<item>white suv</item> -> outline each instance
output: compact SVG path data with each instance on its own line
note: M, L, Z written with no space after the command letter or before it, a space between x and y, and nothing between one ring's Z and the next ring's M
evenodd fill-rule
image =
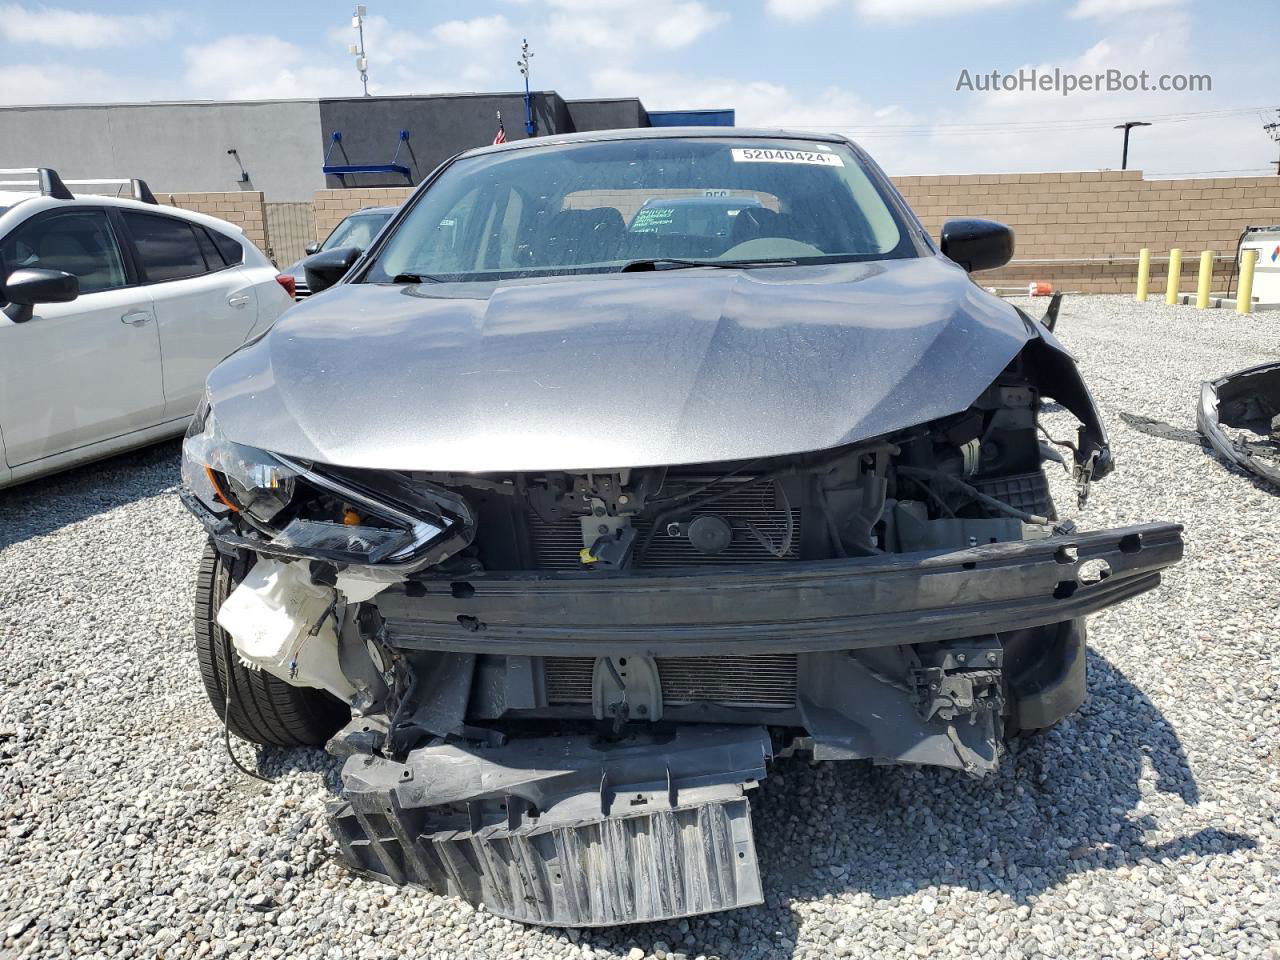
M1 170L0 205L0 487L183 433L201 397L206 376L213 366L252 336L265 330L292 302L292 283L232 224L194 212L158 205L144 181L68 181L73 184L129 184L135 199L73 194L55 171L43 169Z

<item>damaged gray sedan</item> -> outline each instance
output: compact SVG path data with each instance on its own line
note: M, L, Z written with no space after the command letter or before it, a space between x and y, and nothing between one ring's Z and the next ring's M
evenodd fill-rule
M212 538L199 573L196 646L211 702L234 734L258 744L322 744L345 761L331 825L347 861L363 875L466 898L503 917L550 925L605 925L678 917L761 902L749 796L775 756L933 765L981 775L996 769L1007 741L1053 726L1085 698L1085 615L1150 590L1183 552L1179 525L1155 524L1083 533L1056 516L1043 467L1065 457L1043 441L1037 418L1050 397L1079 419L1078 436L1065 445L1081 495L1113 468L1106 433L1073 361L1047 329L973 283L967 273L1007 262L1014 240L998 223L951 221L936 246L885 176L857 146L839 137L693 129L593 134L516 142L462 154L433 173L368 251L330 250L307 264L313 296L216 368L184 445L184 499Z

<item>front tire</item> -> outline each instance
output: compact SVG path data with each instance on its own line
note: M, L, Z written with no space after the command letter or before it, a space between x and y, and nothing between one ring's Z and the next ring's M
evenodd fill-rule
M252 562L227 559L207 543L198 570L194 617L196 653L205 690L217 716L242 740L265 746L321 746L350 719L349 708L328 692L292 685L264 671L247 668L236 654L231 637L215 621L219 607L252 566ZM230 690L230 710L226 710L228 686Z

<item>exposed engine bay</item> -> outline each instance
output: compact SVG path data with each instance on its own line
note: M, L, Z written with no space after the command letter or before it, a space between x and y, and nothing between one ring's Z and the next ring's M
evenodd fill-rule
M352 866L373 877L456 893L509 917L547 924L588 925L657 919L759 902L760 890L746 797L775 755L939 765L981 776L997 766L1007 738L1046 728L1076 708L1084 698L1084 614L1152 588L1181 553L1180 527L1160 524L1084 535L1056 515L1044 469L1073 468L1081 500L1111 465L1102 429L1076 376L1064 380L1051 354L1028 350L964 412L839 449L731 463L507 474L361 471L276 458L270 474L226 456L208 475L196 508L221 550L254 563L217 613L242 662L293 684L323 689L349 706L353 719L327 746L344 757L344 797L330 811L334 829ZM1084 415L1076 442L1051 441L1038 425L1043 381ZM208 441L211 418L193 428L188 444Z

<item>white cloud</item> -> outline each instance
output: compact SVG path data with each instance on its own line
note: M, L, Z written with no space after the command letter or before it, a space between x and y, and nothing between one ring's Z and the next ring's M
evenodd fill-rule
M768 13L779 18L792 21L801 21L810 19L822 13L843 2L843 0L767 0L766 7Z
M1121 120L1228 108L1240 105L1211 94L1089 91L1063 96L1058 92L1018 92L960 93L942 98L928 120L933 125L910 136L890 137L886 130L868 132L865 145L879 154L881 143L891 146L903 161L886 164L894 174L1077 170L1119 167L1122 134L1111 126ZM1260 135L1256 113L1180 123L1161 122L1134 132L1131 140L1129 166L1153 173L1265 167L1271 144ZM1189 19L1180 14L1153 25L1145 21L1131 22L1073 56L1055 62L986 64L1008 74L1024 69L1094 74L1114 69L1126 74L1146 70L1152 80L1163 74L1196 72L1197 46ZM1243 65L1228 85L1225 63L1215 70L1215 89L1240 89L1250 104L1257 82L1265 82L1265 65Z
M381 15L372 15L365 18L363 31L366 51L371 63L384 64L395 63L420 55L433 46L429 40L414 32L398 28ZM348 25L331 28L326 34L330 42L349 56L348 50L351 45L356 44L359 38L356 30Z
M651 110L734 108L736 125L744 127L842 132L836 125L824 122L824 118L835 118L845 124L878 123L910 124L924 122L898 105L872 106L850 91L834 86L818 91L813 97L800 95L781 83L700 77L679 73L664 73L620 67L604 67L592 72L589 79L591 94L599 96L637 96ZM893 163L905 157L893 144L885 149L876 151L878 158Z
M579 13L592 12L623 11L635 5L633 0L547 0L548 5L563 10Z
M1025 0L913 0L909 3L904 0L855 0L855 7L858 13L868 19L900 22L953 16L1019 4Z
M668 49L676 49L684 47L728 20L728 14L713 10L698 2L677 4L667 11L659 10L652 23L653 37L659 46Z
M187 47L183 53L186 64L185 79L194 92L216 98L237 99L258 99L352 95L359 92L358 77L353 66L349 69L316 65L316 58L298 45L271 35L228 35L206 45Z
M142 15L111 15L42 7L28 7L21 4L0 4L0 36L13 43L34 44L82 49L135 45L145 41L170 36L176 19L169 13Z
M1094 18L1104 20L1109 20L1135 13L1146 12L1160 8L1180 6L1185 0L1079 0L1067 14L1074 18Z
M868 101L845 87L811 90L791 86L776 72L760 74L767 79L751 81L738 74L707 75L694 65L663 71L644 58L581 50L573 53L587 78L586 90L573 96L638 96L649 109L732 107L740 127L784 128L842 133L861 143L893 175L1099 169L1119 166L1120 134L1105 117L1131 118L1231 107L1239 103L1208 94L1079 92L1067 97L1051 92L957 93L945 79L938 95L913 112L900 104ZM1214 90L1255 90L1265 83L1266 65L1201 65L1190 19L1180 14L1154 25L1142 20L1125 23L1058 61L1000 62L990 54L975 67L1015 74L1020 67L1094 74L1114 69L1152 74L1214 71ZM1270 141L1261 135L1257 113L1184 123L1158 123L1133 134L1129 164L1152 173L1262 167L1274 158Z
M511 34L511 26L504 15L499 14L470 20L454 20L439 24L432 28L430 35L441 43L452 47L481 48L505 39Z
M365 48L369 62L370 92L385 94L425 93L482 89L494 81L494 62L506 63L515 57L510 45L514 30L505 16L497 14L468 20L451 20L436 25L423 33L407 30L380 15L367 16L364 22ZM327 31L329 42L354 66L346 50L358 37L350 26L344 25Z
M574 51L589 50L626 54L641 54L648 42L667 50L684 48L728 20L728 14L710 8L698 0L653 0L643 5L624 0L548 0L558 10L551 17L549 33L550 40Z
M78 102L101 102L124 99L127 95L124 87L117 78L101 70L81 68L64 64L35 65L16 64L0 67L0 104L15 105Z

